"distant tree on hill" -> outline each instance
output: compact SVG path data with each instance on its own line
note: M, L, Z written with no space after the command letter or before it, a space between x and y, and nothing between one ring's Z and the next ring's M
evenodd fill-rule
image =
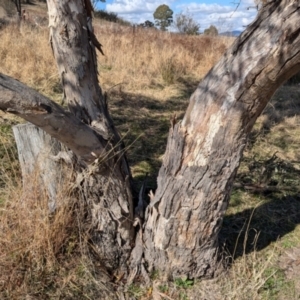
M163 5L158 6L153 15L154 17L156 27L157 25L161 30L166 31L168 26L169 27L172 24L173 20L173 12L168 5L163 4Z
M143 23L139 24L140 27L148 28L152 28L156 25L154 23L148 20L147 20Z
M218 31L216 27L213 25L210 26L210 27L204 30L204 34L207 35L212 36L216 36L218 35Z
M95 18L97 18L105 20L111 22L115 22L115 24L118 20L118 15L116 13L112 12L108 12L104 10L96 10L94 13Z
M188 14L181 13L177 15L176 15L174 23L176 29L181 33L187 34L190 35L195 35L199 34L200 25L193 19L193 17Z

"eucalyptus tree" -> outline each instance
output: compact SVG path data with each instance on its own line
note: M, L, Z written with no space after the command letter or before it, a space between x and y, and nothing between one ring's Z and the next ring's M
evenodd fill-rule
M155 22L156 26L158 26L161 30L165 31L171 25L173 21L173 12L168 5L163 4L159 6L158 6L153 15Z
M193 18L192 16L188 14L181 13L175 16L174 26L178 31L179 32L185 34L191 35L195 35L199 34L200 26Z
M283 0L264 2L257 17L235 41L219 61L208 73L191 96L187 110L182 121L172 120L166 150L157 180L157 190L151 196L150 204L146 207L143 201L135 201L133 197L130 170L128 166L121 138L115 129L107 108L107 104L97 78L96 48L101 50L101 46L93 32L91 11L86 1L48 0L50 39L68 106L67 110L23 84L5 75L0 75L0 109L17 115L41 128L67 147L66 155L71 155L74 175L73 196L77 197L79 203L85 203L88 213L90 238L99 257L107 270L132 279L141 271L143 275L155 269L167 277L186 276L190 278L213 276L217 268L218 236L228 203L233 182L250 132L255 122L278 87L289 78L300 71L300 16L299 1Z

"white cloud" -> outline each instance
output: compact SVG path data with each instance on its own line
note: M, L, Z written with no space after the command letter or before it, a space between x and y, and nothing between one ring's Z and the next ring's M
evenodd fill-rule
M218 27L219 31L242 30L254 19L257 12L254 6L254 0L242 0L239 6L234 5L228 0L228 5L224 5L217 3L209 4L184 1L177 0L167 0L162 2L168 5L174 12L174 16L180 12L189 13L200 24L201 30L203 30L211 25L214 25ZM108 11L117 13L120 17L133 23L141 23L147 20L153 21L153 13L158 6L162 4L161 0L115 0L110 4L106 4L106 10ZM249 7L253 7L254 8L246 9Z
M124 19L130 21L134 23L141 23L147 20L153 21L153 14L155 10L158 6L162 4L161 0L146 0L148 1L140 0L115 0L110 4L106 4L106 10L110 12L114 12ZM163 3L172 7L172 0L168 0Z
M212 4L198 3L190 3L188 4L184 4L178 5L178 8L182 10L182 11L186 11L195 13L200 12L208 14L219 12L228 12L232 11L232 7L228 6L221 5L216 3Z
M112 4L107 4L106 7L107 11L111 11L120 14L130 14L149 13L153 14L153 13L158 6L162 4L160 0L150 0L146 1L140 0L116 0L111 3ZM170 6L170 8L173 1L165 1L164 3Z
M235 30L243 31L248 24L255 18L257 11L254 9L246 9L250 6L253 6L254 0L242 0L239 6L235 5L222 5L218 4L190 3L185 5L181 5L182 11L187 12L192 15L195 20L199 23L201 27L200 29L201 31L207 28L211 25L215 25L220 32Z

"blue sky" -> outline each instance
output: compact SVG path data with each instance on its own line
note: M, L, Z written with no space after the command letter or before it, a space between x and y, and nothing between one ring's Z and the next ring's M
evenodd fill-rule
M211 25L215 25L220 32L236 30L244 30L244 27L253 21L257 13L257 9L253 8L254 4L254 0L240 0L240 5L235 12L238 0L205 0L201 1L191 0L106 0L106 2L98 5L98 9L104 9L110 12L115 12L119 16L128 21L139 24L147 20L153 21L153 13L158 6L162 4L168 5L174 12L174 16L180 12L187 13L193 17L200 25L200 31L202 31Z

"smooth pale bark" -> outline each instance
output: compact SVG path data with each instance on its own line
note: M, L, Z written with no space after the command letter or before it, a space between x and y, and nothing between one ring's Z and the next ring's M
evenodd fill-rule
M59 156L66 150L63 145L40 128L32 124L28 124L13 125L13 130L18 150L18 155L22 174L23 186L26 195L29 191L38 190L39 194L35 196L47 197L48 201L49 211L54 212L57 206L57 199L62 188L66 188L65 184L70 182L70 172L66 172L65 164L62 160L66 158Z
M251 24L202 81L192 96L184 119L170 129L167 148L158 177L158 188L147 210L148 214L143 239L145 246L145 257L150 269L154 268L171 277L186 276L191 278L213 275L217 268L218 235L228 203L233 180L240 162L247 138L256 120L277 88L286 80L300 70L300 10L299 1L273 1L264 6L257 19Z

